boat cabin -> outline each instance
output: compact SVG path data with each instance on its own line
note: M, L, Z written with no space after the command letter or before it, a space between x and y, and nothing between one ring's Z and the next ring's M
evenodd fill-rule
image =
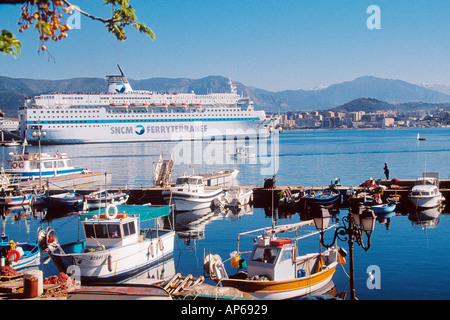
M265 237L258 237L249 260L247 263L247 276L250 278L257 276L261 277L264 276L271 280L279 281L291 279L296 277L295 256L295 250L291 240L287 239L275 239L264 236Z
M438 184L437 179L435 178L425 177L421 177L423 178L418 178L415 183L415 186L424 186L422 185L437 186Z
M204 187L203 177L199 176L184 176L177 178L174 189L177 191L185 192L183 191L198 192L202 192Z
M10 158L8 161L8 165L10 169L21 171L26 171L39 170L39 168L46 171L51 170L58 170L71 169L74 167L71 166L69 157L64 153L58 153L53 155L46 153L28 153L19 154L15 153L10 153Z
M99 218L95 216L91 219L87 219L81 222L84 230L86 242L86 247L99 247L100 244L106 248L111 247L128 245L139 241L139 231L138 218L124 214L118 214L115 219L104 219L101 214Z

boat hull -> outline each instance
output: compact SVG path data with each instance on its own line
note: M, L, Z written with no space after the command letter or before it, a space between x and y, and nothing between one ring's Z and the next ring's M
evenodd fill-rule
M263 114L244 121L232 119L228 120L210 119L205 119L201 121L197 119L189 119L189 123L187 119L155 119L153 123L141 122L137 119L133 120L133 124L127 123L123 123L121 119L116 122L109 120L97 120L94 122L104 122L104 125L76 129L71 126L55 129L53 125L42 123L43 128L47 133L46 138L41 140L41 144L67 144L90 143L129 142L170 141L207 140L214 138L218 139L251 138L265 138L270 135L269 128L274 124L268 119L267 120ZM25 137L30 144L37 144L37 139L31 135L31 130L26 130L27 133ZM28 121L27 126L34 124L34 121Z
M408 198L411 204L414 208L421 209L427 209L439 207L442 204L443 200L441 193L437 195L431 196L413 196L411 194Z
M148 239L122 247L84 253L68 253L69 250L80 251L84 250L84 242L76 242L62 246L64 253L51 253L50 256L60 272L67 272L67 268L73 266L78 268L81 284L87 284L113 282L122 282L144 271L165 261L173 256L174 242L175 231L167 231L164 235L153 239Z
M18 260L19 261L12 261L11 263L11 267L17 270L24 269L30 267L35 266L40 264L40 260L41 252L38 246L39 245L29 244L19 244L20 248L22 249L23 253ZM5 247L5 246L9 247L9 244L3 243L1 247Z
M380 205L374 205L369 207L374 211L375 214L385 214L393 212L395 210L396 206L395 204L382 204Z
M297 298L307 295L324 287L331 281L336 269L337 263L335 262L325 270L317 273L308 277L282 281L264 281L252 280L230 279L222 279L221 282L224 287L233 287L245 292L249 293L259 299L276 300L284 300Z
M202 193L191 192L171 191L167 191L163 192L163 196L165 201L170 204L169 202L175 204L175 209L177 212L181 212L204 209L211 207L213 200L217 197L222 193L222 189L215 189Z

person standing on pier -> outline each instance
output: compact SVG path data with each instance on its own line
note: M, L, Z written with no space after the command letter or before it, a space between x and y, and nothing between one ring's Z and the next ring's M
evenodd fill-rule
M389 170L387 162L385 162L384 171L385 177L386 175L386 180L389 180Z

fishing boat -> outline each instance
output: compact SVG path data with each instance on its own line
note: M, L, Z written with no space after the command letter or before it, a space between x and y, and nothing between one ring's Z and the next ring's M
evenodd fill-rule
M213 200L215 207L238 207L246 205L251 203L253 199L253 189L243 189L237 186L232 186L229 190L224 192L218 197Z
M68 267L78 267L81 284L90 284L110 282L123 282L137 275L151 267L161 263L173 256L175 232L173 230L159 229L156 219L170 215L171 208L167 206L139 205L123 205L119 206L109 205L107 208L81 215L80 219L85 239L61 245L59 244L56 232L52 229L38 229L38 240L41 250L48 253L60 272L67 272ZM144 228L140 225L145 221L155 221L155 227Z
M308 194L307 194L302 198L308 206L309 205L321 205L326 206L334 204L339 198L340 200L340 191L335 188L334 185L330 185L329 187L321 190L310 190Z
M417 179L413 188L408 196L410 202L414 208L423 208L421 209L434 208L440 206L445 200L442 194L439 190L438 185L438 179L434 177L426 176L424 173L424 176Z
M232 287L248 293L257 298L274 300L291 299L308 295L324 287L332 280L337 264L346 262L339 252L338 246L331 248L323 252L298 255L299 249L298 241L305 238L320 233L316 229L306 230L307 226L314 225L313 220L258 229L238 234L238 246L237 251L231 253L231 268L237 268L237 273L229 277L219 255L208 254L204 260L204 269L211 278L225 287ZM240 251L241 236L251 236L254 240L254 247L247 262L240 256L245 253ZM287 233L294 234L293 238L286 237ZM282 233L282 238L277 237L278 233Z
M47 194L41 197L40 199L45 205L48 209L59 208L63 209L66 208L77 208L83 206L84 200L84 196L73 192L66 192L64 193L51 195Z
M177 212L197 210L211 207L213 200L219 196L222 192L222 188L216 187L208 187L204 185L202 176L183 176L176 179L175 187L172 187L162 192L162 195L167 204L175 204L175 209Z
M5 259L8 264L14 269L18 270L38 265L40 262L40 249L37 244L27 243L21 243L10 240L7 235L1 234L0 251L0 257Z
M104 189L102 190L98 190L89 194L84 196L88 209L89 210L96 210L100 208L104 208L106 203L107 204L123 205L128 201L130 192L127 190L119 190L116 192L111 192Z
M15 194L12 193L8 194L0 195L0 206L18 206L29 205L31 202L34 195L33 195L29 193Z
M380 204L372 205L368 206L373 210L375 214L385 214L394 212L396 208L396 204L392 204L386 203L384 204Z
M41 177L45 178L75 174L83 172L84 168L79 167L75 167L70 164L71 159L64 153L57 153L53 154L47 153L27 153L24 152L20 153L9 153L10 159L7 160L9 169L5 169L5 173L22 180L37 179Z

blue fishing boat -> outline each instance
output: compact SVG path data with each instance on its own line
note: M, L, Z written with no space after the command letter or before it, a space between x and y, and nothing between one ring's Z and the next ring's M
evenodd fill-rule
M1 235L0 250L0 256L5 259L6 264L17 270L37 265L40 263L40 249L37 244L25 243L21 243L10 240L8 236L3 234Z
M336 189L334 185L330 185L328 188L320 190L310 190L309 193L302 198L305 201L306 205L319 205L328 206L333 204L339 199L341 195L339 190Z
M57 208L78 208L83 205L84 197L81 195L71 192L64 193L52 195L47 194L47 195L41 197L41 199L45 205L48 209Z
M375 214L385 214L390 213L395 211L396 205L394 204L379 204L375 205L370 205L369 207L373 210Z

